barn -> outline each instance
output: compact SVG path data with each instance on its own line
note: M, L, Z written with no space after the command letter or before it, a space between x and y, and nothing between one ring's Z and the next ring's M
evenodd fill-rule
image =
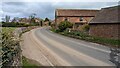
M99 11L100 10L96 10L82 9L56 9L55 12L55 22L56 26L60 24L59 23L66 20L72 23L73 23L74 27L73 25L73 29L78 29L78 27L82 25L91 21Z
M120 12L120 6L114 6L112 7L102 8L100 12L98 13L96 17L91 20L89 24L90 26L89 34L93 36L103 37L107 38L118 39L120 38L120 18L119 20L120 16L119 18Z

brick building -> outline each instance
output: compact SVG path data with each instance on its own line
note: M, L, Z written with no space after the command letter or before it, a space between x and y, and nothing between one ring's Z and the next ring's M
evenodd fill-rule
M120 29L119 31L120 27L120 20L118 16L119 14L120 16L119 10L120 12L120 6L113 6L115 7L102 8L101 10L93 20L89 23L90 25L90 30L89 31L90 35L102 37L111 38L117 39L120 38L120 31L119 33Z
M87 23L91 21L99 11L100 10L87 10L73 9L56 9L55 14L55 22L56 26L62 21L66 20L72 22L74 24L73 28L76 29L81 25L85 23Z
M29 24L30 23L30 19L24 18L19 18L19 23L24 23Z
M19 21L19 23L23 23L30 24L31 19L29 18L20 18ZM42 20L43 19L37 18L33 19L35 20L35 23L40 23Z

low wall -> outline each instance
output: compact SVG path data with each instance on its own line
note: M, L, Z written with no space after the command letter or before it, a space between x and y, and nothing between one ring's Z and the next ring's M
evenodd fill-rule
M120 34L119 30L120 28L120 24L94 24L90 25L90 27L89 34L93 36L105 37L106 38L120 39Z

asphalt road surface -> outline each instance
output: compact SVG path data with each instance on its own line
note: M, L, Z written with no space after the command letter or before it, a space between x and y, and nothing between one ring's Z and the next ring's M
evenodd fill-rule
M109 55L110 51L108 47L103 46L99 44L88 42L84 41L71 38L60 35L52 32L46 27L41 27L43 28L38 28L33 30L31 35L29 33L29 37L33 36L32 38L33 42L38 44L37 47L38 48L42 48L41 46L45 47L46 51L47 49L57 61L57 62L54 63L60 63L60 65L65 66L114 66L114 64L113 63L108 60L110 60ZM47 54L47 56L46 57L50 55L45 52L41 52ZM52 59L51 61L49 57L49 61L52 62ZM30 43L32 43L31 41ZM28 45L27 47L29 47Z

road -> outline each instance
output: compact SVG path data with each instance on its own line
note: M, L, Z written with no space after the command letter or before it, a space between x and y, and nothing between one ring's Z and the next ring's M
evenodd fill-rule
M33 30L28 33L25 34L24 37L23 37L25 41L24 42L23 52L25 56L29 57L27 58L31 58L35 60L36 60L41 63L41 58L40 60L41 55L40 53L44 54L42 55L47 59L42 61L47 62L49 62L49 64L46 63L46 65L50 65L63 66L114 66L114 64L108 60L111 60L109 59L109 55L110 51L108 47L103 46L99 44L88 42L67 37L51 32L50 30L45 27L41 27L43 28L38 28Z

